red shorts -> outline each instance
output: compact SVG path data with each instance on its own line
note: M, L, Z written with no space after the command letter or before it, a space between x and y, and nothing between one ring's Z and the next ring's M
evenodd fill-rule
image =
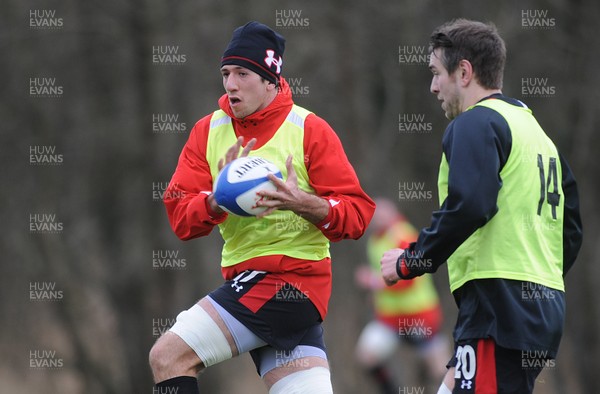
M455 384L452 393L485 394L507 393L524 394L532 393L535 380L543 368L555 365L554 361L543 356L547 353L540 351L529 351L503 348L497 345L491 337L486 339L476 339L464 341L455 344L455 354L447 366L455 368Z
M279 275L261 271L252 271L248 270L229 280L209 294L212 299L257 336L275 349L293 349L298 345L307 345L325 349L322 337L321 316L309 297L309 293L283 281Z

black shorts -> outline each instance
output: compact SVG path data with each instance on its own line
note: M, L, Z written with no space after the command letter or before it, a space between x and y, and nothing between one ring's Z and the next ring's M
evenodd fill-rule
M319 312L306 294L280 279L278 275L260 271L244 271L232 280L227 281L208 295L256 335L275 349L284 350L292 350L298 345L305 345L317 347L326 351L322 336L321 319Z
M455 384L452 392L456 394L460 393L479 394L488 393L509 394L525 394L532 393L536 378L544 367L554 363L554 360L550 360L544 357L545 352L537 351L526 351L504 348L497 345L491 337L486 339L475 339L455 343L455 354L447 366L455 368Z

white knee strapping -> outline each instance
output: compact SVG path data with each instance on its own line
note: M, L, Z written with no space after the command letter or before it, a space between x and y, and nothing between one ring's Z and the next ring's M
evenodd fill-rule
M330 373L328 369L324 367L314 367L309 369L295 372L281 379L274 384L269 391L269 394L333 394L333 391L330 378Z
M203 308L196 304L189 309L180 313L177 317L176 323L171 327L170 331L176 334L184 340L195 352L202 361L205 367L213 365L228 359L232 358L231 348L225 336L217 324Z
M437 394L452 394L452 392L442 381L442 383L438 390Z

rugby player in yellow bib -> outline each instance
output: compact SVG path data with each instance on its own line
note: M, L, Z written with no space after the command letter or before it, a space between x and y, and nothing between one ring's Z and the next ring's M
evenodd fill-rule
M573 264L580 248L582 234L577 190L574 177L566 162L526 105L518 100L504 96L501 91L506 52L504 42L493 25L461 19L439 26L430 37L430 69L433 74L431 91L441 102L447 118L451 120L443 136L443 152L438 181L440 210L433 212L431 225L420 232L417 241L404 250L394 249L385 253L381 261L384 280L389 284L436 271L441 264L448 262L450 288L459 309L454 333L455 355L448 365L449 369L438 393L531 393L536 379L542 368L555 358L562 333L565 312L564 277Z

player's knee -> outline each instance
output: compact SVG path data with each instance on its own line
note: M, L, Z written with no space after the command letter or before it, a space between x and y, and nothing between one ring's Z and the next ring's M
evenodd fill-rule
M177 376L194 376L204 368L202 362L190 348L175 334L169 332L158 339L149 352L149 362L155 381L158 382Z
M164 371L169 364L168 357L168 348L163 344L162 337L153 345L149 353L149 363L152 370L154 374Z
M324 367L319 366L308 369L295 372L284 377L271 386L268 394L287 394L291 393L300 394L333 394L329 369Z

